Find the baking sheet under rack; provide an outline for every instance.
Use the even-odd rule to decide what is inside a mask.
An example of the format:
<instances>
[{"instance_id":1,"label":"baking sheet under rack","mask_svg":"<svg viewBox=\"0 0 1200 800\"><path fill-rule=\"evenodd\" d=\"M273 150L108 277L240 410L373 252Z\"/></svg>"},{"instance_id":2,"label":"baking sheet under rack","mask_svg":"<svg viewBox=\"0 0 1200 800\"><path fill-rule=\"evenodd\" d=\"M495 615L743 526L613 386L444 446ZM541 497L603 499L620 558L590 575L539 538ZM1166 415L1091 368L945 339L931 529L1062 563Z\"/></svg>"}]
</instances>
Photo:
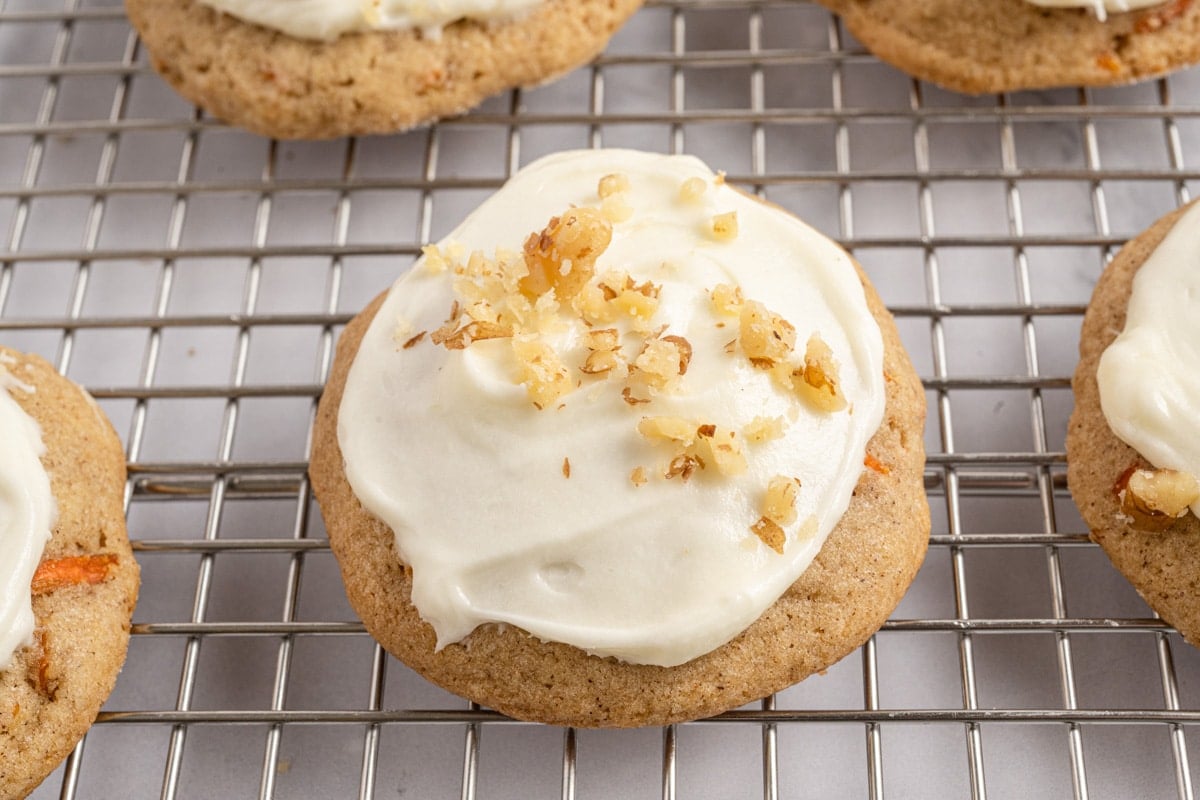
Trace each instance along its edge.
<instances>
[{"instance_id":1,"label":"baking sheet under rack","mask_svg":"<svg viewBox=\"0 0 1200 800\"><path fill-rule=\"evenodd\" d=\"M115 0L0 0L0 342L42 354L95 393L122 435L129 456L128 517L144 579L127 666L92 733L34 797L398 797L421 798L1193 797L1200 702L1200 655L1156 618L1092 545L1065 489L1063 443L1081 312L1100 268L1124 239L1188 198L1200 159L1200 71L1115 90L1066 90L968 98L912 81L866 54L823 9L803 1L652 0L597 61L542 89L504 94L465 117L404 135L315 143L275 143L225 127L180 100L152 73ZM738 183L796 212L855 252L895 313L930 400L927 482L935 521L928 560L912 589L881 633L826 674L714 720L641 731L577 731L514 723L437 690L379 651L346 603L305 474L309 425L340 326L518 166L553 150L605 145L699 154Z\"/></svg>"}]
</instances>

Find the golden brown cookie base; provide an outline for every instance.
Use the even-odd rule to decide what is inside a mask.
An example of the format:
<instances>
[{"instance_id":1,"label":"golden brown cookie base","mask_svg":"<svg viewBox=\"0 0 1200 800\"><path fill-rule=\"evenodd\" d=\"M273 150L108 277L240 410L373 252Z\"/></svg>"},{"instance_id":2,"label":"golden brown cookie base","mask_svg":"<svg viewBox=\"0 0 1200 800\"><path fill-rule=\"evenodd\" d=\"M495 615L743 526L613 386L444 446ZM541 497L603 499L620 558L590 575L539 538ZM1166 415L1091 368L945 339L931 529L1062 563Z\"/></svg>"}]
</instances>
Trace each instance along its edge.
<instances>
[{"instance_id":1,"label":"golden brown cookie base","mask_svg":"<svg viewBox=\"0 0 1200 800\"><path fill-rule=\"evenodd\" d=\"M446 27L440 39L426 38L411 30L350 34L331 42L301 40L221 14L193 0L126 0L126 11L150 53L153 65L182 95L224 120L267 136L291 139L322 139L348 135L396 132L466 111L492 95L508 89L541 84L593 58L628 17L641 6L641 0L548 0L527 16L512 22L485 24L465 20Z\"/></svg>"},{"instance_id":2,"label":"golden brown cookie base","mask_svg":"<svg viewBox=\"0 0 1200 800\"><path fill-rule=\"evenodd\" d=\"M1184 208L1164 217L1125 246L1100 276L1084 318L1080 342L1080 360L1072 381L1075 403L1067 434L1068 478L1071 493L1096 542L1156 612L1177 628L1190 643L1200 646L1200 520L1190 513L1163 532L1140 532L1119 516L1120 504L1113 488L1119 477L1133 463L1146 464L1135 450L1116 437L1105 420L1100 405L1096 371L1102 353L1124 328L1127 304L1135 274L1183 213Z\"/></svg>"},{"instance_id":3,"label":"golden brown cookie base","mask_svg":"<svg viewBox=\"0 0 1200 800\"><path fill-rule=\"evenodd\" d=\"M717 650L674 668L635 665L589 655L571 646L541 641L514 627L484 626L461 643L434 653L435 635L410 603L411 578L396 553L393 531L362 509L346 480L336 433L337 416L348 371L365 331L383 299L381 295L350 323L339 341L335 363L318 410L310 473L350 600L373 636L393 655L444 688L515 717L554 724L595 727L656 725L713 715L775 692L826 668L862 644L883 624L906 590L925 556L930 517L923 487L925 401L921 385L900 342L895 325L872 288L866 287L867 300L884 334L887 399L885 419L867 449L889 472L865 469L848 510L812 564L799 580L747 630Z\"/></svg>"},{"instance_id":4,"label":"golden brown cookie base","mask_svg":"<svg viewBox=\"0 0 1200 800\"><path fill-rule=\"evenodd\" d=\"M847 28L878 57L915 76L953 90L973 94L1075 85L1104 86L1144 80L1200 61L1200 1L1174 0L1139 11L1112 14L1102 23L1088 9L1045 9L1020 0L817 0L841 16Z\"/></svg>"},{"instance_id":5,"label":"golden brown cookie base","mask_svg":"<svg viewBox=\"0 0 1200 800\"><path fill-rule=\"evenodd\" d=\"M0 355L18 359L16 365L5 365L15 377L37 389L32 395L16 389L11 396L40 424L47 453L41 460L48 470L58 511L57 523L44 552L44 560L89 554L112 554L117 560L104 583L67 587L33 598L38 643L19 652L9 668L0 672L0 798L22 797L32 791L67 755L91 725L112 688L126 656L132 611L137 598L139 571L126 534L122 500L126 475L123 448L108 420L90 398L41 359L0 348Z\"/></svg>"}]
</instances>

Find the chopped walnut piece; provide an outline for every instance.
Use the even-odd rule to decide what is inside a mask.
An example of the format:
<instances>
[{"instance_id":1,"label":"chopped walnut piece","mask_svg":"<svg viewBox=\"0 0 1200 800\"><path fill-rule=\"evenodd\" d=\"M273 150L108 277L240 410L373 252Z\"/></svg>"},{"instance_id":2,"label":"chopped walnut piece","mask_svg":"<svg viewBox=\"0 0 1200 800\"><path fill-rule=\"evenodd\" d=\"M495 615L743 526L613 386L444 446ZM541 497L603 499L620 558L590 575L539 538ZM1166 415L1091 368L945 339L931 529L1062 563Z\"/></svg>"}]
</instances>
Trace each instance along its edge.
<instances>
[{"instance_id":1,"label":"chopped walnut piece","mask_svg":"<svg viewBox=\"0 0 1200 800\"><path fill-rule=\"evenodd\" d=\"M687 178L681 185L679 192L679 199L685 203L694 203L698 202L706 191L707 185L703 179L698 177Z\"/></svg>"},{"instance_id":2,"label":"chopped walnut piece","mask_svg":"<svg viewBox=\"0 0 1200 800\"><path fill-rule=\"evenodd\" d=\"M739 341L743 351L755 366L767 370L776 363L786 361L794 350L796 330L789 322L756 301L747 301L742 306L739 322Z\"/></svg>"},{"instance_id":3,"label":"chopped walnut piece","mask_svg":"<svg viewBox=\"0 0 1200 800\"><path fill-rule=\"evenodd\" d=\"M647 404L651 402L649 398L642 398L634 397L632 391L631 387L626 386L622 391L622 399L629 405L634 406L642 404Z\"/></svg>"},{"instance_id":4,"label":"chopped walnut piece","mask_svg":"<svg viewBox=\"0 0 1200 800\"><path fill-rule=\"evenodd\" d=\"M697 430L694 423L683 418L664 416L650 417L642 417L637 426L638 432L647 439L677 442L686 447L692 444L697 434Z\"/></svg>"},{"instance_id":5,"label":"chopped walnut piece","mask_svg":"<svg viewBox=\"0 0 1200 800\"><path fill-rule=\"evenodd\" d=\"M432 343L444 346L449 350L457 350L464 349L474 342L490 339L509 337L513 335L511 328L496 323L473 321L457 328L457 323L452 321L435 331L431 336Z\"/></svg>"},{"instance_id":6,"label":"chopped walnut piece","mask_svg":"<svg viewBox=\"0 0 1200 800\"><path fill-rule=\"evenodd\" d=\"M529 273L520 281L520 289L526 296L535 297L544 295L553 289L560 300L572 299L593 276L595 263L611 242L612 225L598 210L582 207L569 209L560 217L553 217L542 232L531 234L524 244L524 261Z\"/></svg>"},{"instance_id":7,"label":"chopped walnut piece","mask_svg":"<svg viewBox=\"0 0 1200 800\"><path fill-rule=\"evenodd\" d=\"M628 176L622 173L614 173L605 176L600 179L598 186L598 195L602 198L606 198L621 192L628 191L631 185Z\"/></svg>"},{"instance_id":8,"label":"chopped walnut piece","mask_svg":"<svg viewBox=\"0 0 1200 800\"><path fill-rule=\"evenodd\" d=\"M623 366L623 361L617 352L612 350L597 350L589 353L583 365L578 369L586 375L595 375L606 374Z\"/></svg>"},{"instance_id":9,"label":"chopped walnut piece","mask_svg":"<svg viewBox=\"0 0 1200 800\"><path fill-rule=\"evenodd\" d=\"M766 545L779 554L783 554L786 541L786 534L780 526L766 517L760 517L760 519L750 526L750 530Z\"/></svg>"},{"instance_id":10,"label":"chopped walnut piece","mask_svg":"<svg viewBox=\"0 0 1200 800\"><path fill-rule=\"evenodd\" d=\"M619 223L627 220L633 216L633 209L625 200L621 195L615 194L605 198L602 202L601 207L601 212L608 221L614 223Z\"/></svg>"},{"instance_id":11,"label":"chopped walnut piece","mask_svg":"<svg viewBox=\"0 0 1200 800\"><path fill-rule=\"evenodd\" d=\"M607 328L603 329L588 331L584 336L584 344L587 349L594 351L614 351L620 349L620 335L617 329L613 328Z\"/></svg>"},{"instance_id":12,"label":"chopped walnut piece","mask_svg":"<svg viewBox=\"0 0 1200 800\"><path fill-rule=\"evenodd\" d=\"M661 341L668 343L676 347L679 354L679 375L685 375L689 366L693 353L693 349L690 343L686 338L675 335L661 336Z\"/></svg>"},{"instance_id":13,"label":"chopped walnut piece","mask_svg":"<svg viewBox=\"0 0 1200 800\"><path fill-rule=\"evenodd\" d=\"M756 416L742 430L742 436L752 443L759 443L781 438L784 430L784 421L782 417L768 417Z\"/></svg>"},{"instance_id":14,"label":"chopped walnut piece","mask_svg":"<svg viewBox=\"0 0 1200 800\"><path fill-rule=\"evenodd\" d=\"M791 524L797 519L796 503L800 486L796 478L778 475L770 479L764 498L762 512L764 517L782 526Z\"/></svg>"},{"instance_id":15,"label":"chopped walnut piece","mask_svg":"<svg viewBox=\"0 0 1200 800\"><path fill-rule=\"evenodd\" d=\"M722 475L730 476L744 473L747 468L747 463L741 448L741 444L734 431L711 425L702 425L697 430L697 441L696 450L702 457L707 457Z\"/></svg>"},{"instance_id":16,"label":"chopped walnut piece","mask_svg":"<svg viewBox=\"0 0 1200 800\"><path fill-rule=\"evenodd\" d=\"M719 241L730 241L736 238L738 234L737 211L731 211L714 216L710 221L710 231L713 238Z\"/></svg>"},{"instance_id":17,"label":"chopped walnut piece","mask_svg":"<svg viewBox=\"0 0 1200 800\"><path fill-rule=\"evenodd\" d=\"M662 390L669 389L678 377L686 373L687 363L685 359L690 359L691 352L690 345L686 349L676 342L665 339L649 339L634 362L640 381L655 389Z\"/></svg>"},{"instance_id":18,"label":"chopped walnut piece","mask_svg":"<svg viewBox=\"0 0 1200 800\"><path fill-rule=\"evenodd\" d=\"M679 476L686 483L698 468L703 468L704 464L701 458L692 454L685 453L677 455L673 458L664 474L664 478L671 479Z\"/></svg>"},{"instance_id":19,"label":"chopped walnut piece","mask_svg":"<svg viewBox=\"0 0 1200 800\"><path fill-rule=\"evenodd\" d=\"M1189 473L1168 469L1135 469L1129 475L1123 491L1119 494L1122 512L1134 519L1134 527L1145 530L1161 530L1188 513L1190 506L1200 500L1200 485L1195 477Z\"/></svg>"},{"instance_id":20,"label":"chopped walnut piece","mask_svg":"<svg viewBox=\"0 0 1200 800\"><path fill-rule=\"evenodd\" d=\"M713 309L718 315L735 316L740 314L744 303L744 298L740 287L723 284L717 284L709 293L710 299Z\"/></svg>"},{"instance_id":21,"label":"chopped walnut piece","mask_svg":"<svg viewBox=\"0 0 1200 800\"><path fill-rule=\"evenodd\" d=\"M520 382L524 385L531 400L539 410L549 407L574 388L568 369L549 346L541 342L514 339L512 345L520 370Z\"/></svg>"},{"instance_id":22,"label":"chopped walnut piece","mask_svg":"<svg viewBox=\"0 0 1200 800\"><path fill-rule=\"evenodd\" d=\"M803 368L795 370L793 374L793 386L797 393L818 409L827 412L835 412L847 407L846 399L839 387L839 368L830 348L817 334L813 334L807 342Z\"/></svg>"},{"instance_id":23,"label":"chopped walnut piece","mask_svg":"<svg viewBox=\"0 0 1200 800\"><path fill-rule=\"evenodd\" d=\"M630 477L631 482L635 487L639 487L647 483L647 479L644 468L639 466L632 470Z\"/></svg>"},{"instance_id":24,"label":"chopped walnut piece","mask_svg":"<svg viewBox=\"0 0 1200 800\"><path fill-rule=\"evenodd\" d=\"M430 244L422 247L423 261L423 267L425 271L434 274L439 274L445 272L449 268L449 264L445 256L437 245Z\"/></svg>"}]
</instances>

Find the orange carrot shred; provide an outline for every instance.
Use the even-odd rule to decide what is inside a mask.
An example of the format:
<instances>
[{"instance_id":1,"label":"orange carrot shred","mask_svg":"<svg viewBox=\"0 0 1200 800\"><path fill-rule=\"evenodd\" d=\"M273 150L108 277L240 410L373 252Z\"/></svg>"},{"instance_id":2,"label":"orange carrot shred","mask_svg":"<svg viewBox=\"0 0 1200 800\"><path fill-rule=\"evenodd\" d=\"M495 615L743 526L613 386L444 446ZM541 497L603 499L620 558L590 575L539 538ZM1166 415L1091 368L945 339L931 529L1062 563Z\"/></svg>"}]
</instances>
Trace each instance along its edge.
<instances>
[{"instance_id":1,"label":"orange carrot shred","mask_svg":"<svg viewBox=\"0 0 1200 800\"><path fill-rule=\"evenodd\" d=\"M67 586L84 584L93 585L100 583L108 578L110 570L117 562L118 558L113 554L74 556L56 559L47 559L41 562L36 570L31 582L31 591L34 596L44 595Z\"/></svg>"},{"instance_id":2,"label":"orange carrot shred","mask_svg":"<svg viewBox=\"0 0 1200 800\"><path fill-rule=\"evenodd\" d=\"M864 466L873 470L882 475L886 475L890 474L890 469L875 458L871 454L867 453L864 459Z\"/></svg>"}]
</instances>

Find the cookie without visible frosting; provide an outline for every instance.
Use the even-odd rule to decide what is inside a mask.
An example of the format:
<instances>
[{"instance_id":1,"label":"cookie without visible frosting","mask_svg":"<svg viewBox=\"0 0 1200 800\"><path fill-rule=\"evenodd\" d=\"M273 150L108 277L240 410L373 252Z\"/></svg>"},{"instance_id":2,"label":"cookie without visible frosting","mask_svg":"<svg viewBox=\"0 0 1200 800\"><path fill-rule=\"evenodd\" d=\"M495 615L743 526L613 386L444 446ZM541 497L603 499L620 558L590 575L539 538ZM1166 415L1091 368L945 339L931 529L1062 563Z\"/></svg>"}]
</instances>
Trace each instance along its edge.
<instances>
[{"instance_id":1,"label":"cookie without visible frosting","mask_svg":"<svg viewBox=\"0 0 1200 800\"><path fill-rule=\"evenodd\" d=\"M1146 601L1158 613L1194 645L1200 645L1200 521L1190 512L1163 531L1136 530L1120 512L1120 502L1113 488L1126 469L1135 463L1144 468L1149 464L1111 431L1101 409L1096 372L1101 355L1123 330L1134 276L1187 208L1169 214L1125 245L1099 278L1084 318L1080 342L1080 360L1072 381L1075 403L1067 434L1068 478L1071 493L1095 540Z\"/></svg>"},{"instance_id":2,"label":"cookie without visible frosting","mask_svg":"<svg viewBox=\"0 0 1200 800\"><path fill-rule=\"evenodd\" d=\"M641 6L641 0L549 0L527 15L509 22L460 21L445 27L440 38L428 38L415 31L382 31L345 35L332 42L301 40L217 12L195 0L126 0L127 14L149 50L155 68L183 95L222 119L264 135L289 139L322 139L348 135L396 132L463 112L502 90L539 85L593 58L628 17Z\"/></svg>"},{"instance_id":3,"label":"cookie without visible frosting","mask_svg":"<svg viewBox=\"0 0 1200 800\"><path fill-rule=\"evenodd\" d=\"M512 626L486 625L475 630L465 641L434 652L436 636L411 603L411 572L398 558L393 531L362 508L346 479L337 436L337 418L347 375L366 330L385 297L381 295L348 325L340 340L333 369L318 410L310 472L350 601L374 637L393 655L444 688L515 717L553 724L595 727L657 725L716 714L777 691L833 664L866 641L894 609L923 561L929 533L929 513L923 486L925 396L888 312L860 271L869 308L882 329L887 393L884 420L866 449L885 469L863 471L848 510L810 566L785 594L745 631L718 649L676 667L638 665L589 655L570 645L541 641Z\"/></svg>"},{"instance_id":4,"label":"cookie without visible frosting","mask_svg":"<svg viewBox=\"0 0 1200 800\"><path fill-rule=\"evenodd\" d=\"M33 597L36 644L19 650L9 668L0 672L0 798L26 796L61 762L91 725L112 688L125 659L132 614L138 591L139 571L126 534L122 500L126 474L123 448L111 425L93 399L39 358L0 348L0 361L18 381L36 388L32 394L16 388L10 395L40 425L47 452L41 459L48 472L57 508L57 521L42 560L97 555L105 565L101 582L48 588Z\"/></svg>"},{"instance_id":5,"label":"cookie without visible frosting","mask_svg":"<svg viewBox=\"0 0 1200 800\"><path fill-rule=\"evenodd\" d=\"M953 90L974 94L1072 85L1105 86L1144 80L1200 61L1200 4L1189 0L1173 0L1138 11L1111 14L1101 23L1090 9L1083 8L1045 9L1022 0L817 0L841 16L847 28L878 57L915 76Z\"/></svg>"}]
</instances>

